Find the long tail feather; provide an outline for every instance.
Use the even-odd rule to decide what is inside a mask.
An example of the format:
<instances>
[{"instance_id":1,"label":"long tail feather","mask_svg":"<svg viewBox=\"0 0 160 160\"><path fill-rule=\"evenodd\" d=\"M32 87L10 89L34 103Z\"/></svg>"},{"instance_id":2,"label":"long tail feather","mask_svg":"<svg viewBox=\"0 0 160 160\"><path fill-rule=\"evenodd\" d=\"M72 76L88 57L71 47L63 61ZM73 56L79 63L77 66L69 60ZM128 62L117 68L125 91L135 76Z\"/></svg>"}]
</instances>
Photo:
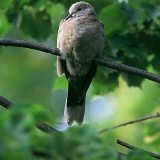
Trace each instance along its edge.
<instances>
[{"instance_id":1,"label":"long tail feather","mask_svg":"<svg viewBox=\"0 0 160 160\"><path fill-rule=\"evenodd\" d=\"M85 108L85 104L81 105L83 106L78 105L73 107L67 106L67 103L66 103L64 111L64 122L67 123L69 124L67 125L72 125L72 124L75 120L79 125L82 124L84 116Z\"/></svg>"}]
</instances>

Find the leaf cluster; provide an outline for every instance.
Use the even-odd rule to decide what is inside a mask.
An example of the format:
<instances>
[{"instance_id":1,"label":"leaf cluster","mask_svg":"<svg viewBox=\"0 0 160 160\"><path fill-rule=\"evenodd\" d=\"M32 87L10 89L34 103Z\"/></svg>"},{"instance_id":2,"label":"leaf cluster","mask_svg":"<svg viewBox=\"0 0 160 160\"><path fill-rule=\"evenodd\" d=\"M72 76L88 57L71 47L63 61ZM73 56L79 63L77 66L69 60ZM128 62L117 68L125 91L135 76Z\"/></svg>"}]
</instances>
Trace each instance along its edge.
<instances>
[{"instance_id":1,"label":"leaf cluster","mask_svg":"<svg viewBox=\"0 0 160 160\"><path fill-rule=\"evenodd\" d=\"M112 149L106 145L107 141L104 141L95 127L87 125L80 126L74 126L70 128L64 132L60 132L47 134L42 132L35 127L37 121L42 120L49 120L47 113L40 105L34 104L24 104L26 105L13 106L10 111L2 110L0 118L0 124L1 122L0 129L1 131L0 136L4 138L0 138L0 159L8 159L6 160L15 159L29 160L32 159L55 159L59 160L72 159L80 160L84 159L88 160L90 159L101 160L105 159L116 160L133 160L137 158L144 159L149 157L148 155L140 151L133 151L126 155L121 154L115 150Z\"/></svg>"}]
</instances>

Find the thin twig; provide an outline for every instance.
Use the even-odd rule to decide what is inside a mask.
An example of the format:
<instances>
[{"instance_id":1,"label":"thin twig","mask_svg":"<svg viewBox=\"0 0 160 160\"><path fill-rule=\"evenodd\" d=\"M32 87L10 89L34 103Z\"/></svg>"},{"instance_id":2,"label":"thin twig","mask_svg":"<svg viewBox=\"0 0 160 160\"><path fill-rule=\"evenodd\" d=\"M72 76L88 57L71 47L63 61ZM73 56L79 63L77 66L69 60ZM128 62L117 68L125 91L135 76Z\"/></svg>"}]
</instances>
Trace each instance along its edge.
<instances>
[{"instance_id":1,"label":"thin twig","mask_svg":"<svg viewBox=\"0 0 160 160\"><path fill-rule=\"evenodd\" d=\"M160 159L160 155L154 153L149 151L146 151L142 149L138 148L123 141L117 139L116 142L118 144L132 150L140 150L148 154L152 157L158 159Z\"/></svg>"},{"instance_id":2,"label":"thin twig","mask_svg":"<svg viewBox=\"0 0 160 160\"><path fill-rule=\"evenodd\" d=\"M134 74L139 76L150 80L156 82L160 83L160 76L157 75L135 67L133 67L126 65L111 61L103 59L97 58L94 59L94 63L95 63L102 66L114 69L120 71L129 73ZM20 40L11 39L3 38L5 39L0 39L0 45L3 46L12 46L28 48L36 50L41 51L52 54L52 55L56 55L60 56L61 55L59 49L50 47L40 43L30 41Z\"/></svg>"},{"instance_id":3,"label":"thin twig","mask_svg":"<svg viewBox=\"0 0 160 160\"><path fill-rule=\"evenodd\" d=\"M36 127L40 130L46 133L50 133L61 132L52 127L43 122L38 122ZM5 108L8 109L10 109L13 105L13 103L7 99L1 96L0 97L0 105Z\"/></svg>"},{"instance_id":4,"label":"thin twig","mask_svg":"<svg viewBox=\"0 0 160 160\"><path fill-rule=\"evenodd\" d=\"M160 117L160 113L157 113L157 114L150 116L145 117L130 121L117 125L109 128L106 128L100 131L100 133L102 133L110 131L115 129L121 127L135 123L147 120Z\"/></svg>"},{"instance_id":5,"label":"thin twig","mask_svg":"<svg viewBox=\"0 0 160 160\"><path fill-rule=\"evenodd\" d=\"M36 150L32 150L32 154L37 157L40 157L41 160L41 158L44 159L52 159L52 155L49 153L48 153L41 151Z\"/></svg>"},{"instance_id":6,"label":"thin twig","mask_svg":"<svg viewBox=\"0 0 160 160\"><path fill-rule=\"evenodd\" d=\"M128 155L122 152L117 151L117 155L121 158L122 158L127 156Z\"/></svg>"},{"instance_id":7,"label":"thin twig","mask_svg":"<svg viewBox=\"0 0 160 160\"><path fill-rule=\"evenodd\" d=\"M38 122L37 127L38 129L46 133L54 133L61 132L56 129L43 122Z\"/></svg>"},{"instance_id":8,"label":"thin twig","mask_svg":"<svg viewBox=\"0 0 160 160\"><path fill-rule=\"evenodd\" d=\"M1 96L0 97L0 105L7 109L9 109L12 105L13 107L13 103L7 99Z\"/></svg>"}]
</instances>

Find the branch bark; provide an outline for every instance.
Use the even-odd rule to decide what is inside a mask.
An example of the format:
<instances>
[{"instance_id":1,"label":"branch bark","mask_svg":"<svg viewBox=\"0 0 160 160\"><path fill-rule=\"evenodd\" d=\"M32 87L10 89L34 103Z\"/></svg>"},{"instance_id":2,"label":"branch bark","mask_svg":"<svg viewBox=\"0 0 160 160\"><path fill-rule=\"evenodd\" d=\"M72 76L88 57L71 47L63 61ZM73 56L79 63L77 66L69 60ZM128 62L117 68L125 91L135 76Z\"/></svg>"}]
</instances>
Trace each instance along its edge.
<instances>
[{"instance_id":1,"label":"branch bark","mask_svg":"<svg viewBox=\"0 0 160 160\"><path fill-rule=\"evenodd\" d=\"M97 58L96 58L92 61L95 63L102 66L114 69L120 71L129 73L134 74L139 76L150 80L156 82L160 83L160 76L157 75L135 67L133 67L126 65L111 61L103 59ZM36 50L45 52L46 53L50 53L50 54L59 56L61 55L59 49L57 48L53 48L40 43L30 41L20 40L11 39L3 38L4 39L0 39L0 45L3 46L12 46L28 48Z\"/></svg>"},{"instance_id":2,"label":"branch bark","mask_svg":"<svg viewBox=\"0 0 160 160\"><path fill-rule=\"evenodd\" d=\"M97 58L93 60L99 65L110 68L120 71L124 72L129 73L140 76L140 77L145 78L152 81L159 83L160 83L160 76L144 70L136 68L136 67L129 66L124 64L122 64L115 62L103 59Z\"/></svg>"},{"instance_id":3,"label":"branch bark","mask_svg":"<svg viewBox=\"0 0 160 160\"><path fill-rule=\"evenodd\" d=\"M61 132L56 129L43 122L38 122L37 127L38 129L46 133L58 133L59 131L59 133Z\"/></svg>"},{"instance_id":4,"label":"branch bark","mask_svg":"<svg viewBox=\"0 0 160 160\"><path fill-rule=\"evenodd\" d=\"M145 117L130 121L117 125L109 128L106 128L100 131L100 133L102 133L110 131L115 129L121 127L135 123L147 120L160 117L160 113L157 113L157 114L150 116Z\"/></svg>"},{"instance_id":5,"label":"branch bark","mask_svg":"<svg viewBox=\"0 0 160 160\"><path fill-rule=\"evenodd\" d=\"M0 38L0 45L3 46L11 46L20 47L32 49L40 51L54 55L60 56L60 53L58 48L54 48L44 45L44 44L31 41L22 40L10 39L6 38L2 38L1 40Z\"/></svg>"},{"instance_id":6,"label":"branch bark","mask_svg":"<svg viewBox=\"0 0 160 160\"><path fill-rule=\"evenodd\" d=\"M9 109L12 105L13 107L13 103L7 99L1 96L0 97L0 105L7 109Z\"/></svg>"},{"instance_id":7,"label":"branch bark","mask_svg":"<svg viewBox=\"0 0 160 160\"><path fill-rule=\"evenodd\" d=\"M117 139L116 143L127 148L131 150L140 150L148 154L152 157L158 159L160 159L160 155L154 153L149 151L146 151L142 149L138 148L123 141Z\"/></svg>"}]
</instances>

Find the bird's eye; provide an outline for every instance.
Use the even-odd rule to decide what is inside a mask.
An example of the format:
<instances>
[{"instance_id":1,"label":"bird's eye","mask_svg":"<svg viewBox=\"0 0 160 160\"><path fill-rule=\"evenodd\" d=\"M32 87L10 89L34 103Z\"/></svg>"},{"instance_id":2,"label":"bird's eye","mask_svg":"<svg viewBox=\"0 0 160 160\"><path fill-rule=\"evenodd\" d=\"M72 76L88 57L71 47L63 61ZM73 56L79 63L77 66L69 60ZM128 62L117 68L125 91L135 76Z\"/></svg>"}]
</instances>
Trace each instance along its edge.
<instances>
[{"instance_id":1,"label":"bird's eye","mask_svg":"<svg viewBox=\"0 0 160 160\"><path fill-rule=\"evenodd\" d=\"M81 11L81 8L78 8L77 11Z\"/></svg>"}]
</instances>

